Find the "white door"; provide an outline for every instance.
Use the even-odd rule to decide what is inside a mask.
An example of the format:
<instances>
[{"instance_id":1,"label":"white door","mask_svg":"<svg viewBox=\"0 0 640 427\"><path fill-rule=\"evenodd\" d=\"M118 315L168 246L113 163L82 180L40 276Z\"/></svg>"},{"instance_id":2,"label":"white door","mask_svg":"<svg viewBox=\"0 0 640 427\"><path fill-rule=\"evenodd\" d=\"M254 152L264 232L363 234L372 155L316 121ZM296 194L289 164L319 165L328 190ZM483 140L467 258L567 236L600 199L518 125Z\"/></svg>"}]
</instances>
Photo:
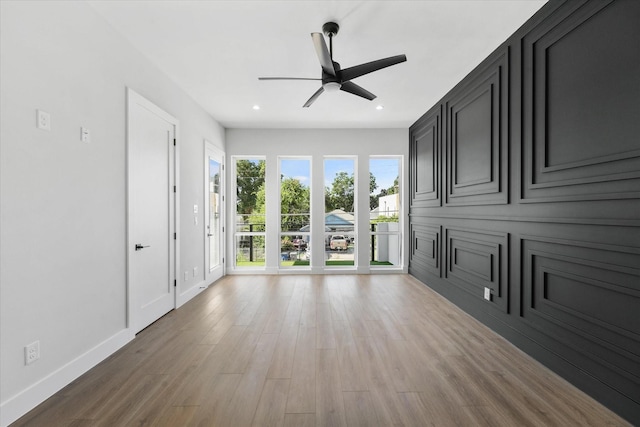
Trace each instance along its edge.
<instances>
[{"instance_id":1,"label":"white door","mask_svg":"<svg viewBox=\"0 0 640 427\"><path fill-rule=\"evenodd\" d=\"M205 270L206 274L205 278L207 285L215 281L224 275L224 158L224 154L209 142L205 141L205 207L207 208L205 216Z\"/></svg>"},{"instance_id":2,"label":"white door","mask_svg":"<svg viewBox=\"0 0 640 427\"><path fill-rule=\"evenodd\" d=\"M175 173L175 152L174 139L176 134L177 120L135 92L128 90L128 123L127 127L128 171L127 183L128 187L128 277L130 327L133 333L137 333L175 307Z\"/></svg>"}]
</instances>

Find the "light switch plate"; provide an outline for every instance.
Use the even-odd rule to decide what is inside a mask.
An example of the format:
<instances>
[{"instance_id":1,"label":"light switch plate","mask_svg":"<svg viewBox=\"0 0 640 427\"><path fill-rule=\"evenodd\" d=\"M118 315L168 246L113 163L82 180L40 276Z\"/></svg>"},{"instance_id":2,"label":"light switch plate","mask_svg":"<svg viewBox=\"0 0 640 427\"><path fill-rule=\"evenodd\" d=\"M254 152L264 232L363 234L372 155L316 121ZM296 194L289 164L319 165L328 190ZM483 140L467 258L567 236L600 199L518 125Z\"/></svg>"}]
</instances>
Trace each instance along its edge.
<instances>
[{"instance_id":1,"label":"light switch plate","mask_svg":"<svg viewBox=\"0 0 640 427\"><path fill-rule=\"evenodd\" d=\"M82 127L81 128L81 141L85 143L90 143L91 141L91 139L90 130L86 128Z\"/></svg>"},{"instance_id":2,"label":"light switch plate","mask_svg":"<svg viewBox=\"0 0 640 427\"><path fill-rule=\"evenodd\" d=\"M488 301L491 301L491 295L490 288L486 287L484 289L484 299Z\"/></svg>"}]
</instances>

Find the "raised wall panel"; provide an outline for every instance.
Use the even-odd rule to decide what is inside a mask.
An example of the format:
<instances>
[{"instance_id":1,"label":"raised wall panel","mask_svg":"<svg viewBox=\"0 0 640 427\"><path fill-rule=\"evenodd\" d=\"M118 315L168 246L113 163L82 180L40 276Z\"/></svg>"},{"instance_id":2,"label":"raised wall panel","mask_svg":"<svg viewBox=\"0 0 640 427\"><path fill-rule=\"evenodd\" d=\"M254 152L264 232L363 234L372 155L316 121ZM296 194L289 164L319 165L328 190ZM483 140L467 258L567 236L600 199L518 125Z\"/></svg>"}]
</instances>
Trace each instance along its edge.
<instances>
[{"instance_id":1,"label":"raised wall panel","mask_svg":"<svg viewBox=\"0 0 640 427\"><path fill-rule=\"evenodd\" d=\"M542 24L523 39L524 123L524 146L522 202L569 200L588 200L634 198L640 196L640 56L640 2L620 0L615 2L599 1L588 2L566 19Z\"/></svg>"},{"instance_id":2,"label":"raised wall panel","mask_svg":"<svg viewBox=\"0 0 640 427\"><path fill-rule=\"evenodd\" d=\"M446 205L506 204L508 200L507 174L508 170L508 99L509 51L508 46L491 62L478 71L476 76L467 83L456 89L446 103L447 131L446 145L447 149Z\"/></svg>"},{"instance_id":3,"label":"raised wall panel","mask_svg":"<svg viewBox=\"0 0 640 427\"><path fill-rule=\"evenodd\" d=\"M410 228L411 238L410 262L414 267L418 267L424 271L432 274L438 277L442 276L441 247L441 227L432 225L412 224Z\"/></svg>"},{"instance_id":4,"label":"raised wall panel","mask_svg":"<svg viewBox=\"0 0 640 427\"><path fill-rule=\"evenodd\" d=\"M508 234L476 230L446 227L445 232L445 239L446 243L445 250L446 263L445 276L449 281L475 296L480 300L484 300L484 288L487 287L491 289L492 304L498 307L504 312L508 312L508 288L507 284L508 270Z\"/></svg>"},{"instance_id":5,"label":"raised wall panel","mask_svg":"<svg viewBox=\"0 0 640 427\"><path fill-rule=\"evenodd\" d=\"M410 129L410 184L411 204L409 223L413 247L409 258L409 272L635 425L640 425L640 186L640 0L552 0L421 117ZM492 301L483 300L485 286L491 289Z\"/></svg>"},{"instance_id":6,"label":"raised wall panel","mask_svg":"<svg viewBox=\"0 0 640 427\"><path fill-rule=\"evenodd\" d=\"M640 398L640 249L587 242L568 241L550 238L524 236L521 243L523 281L522 285L523 305L521 314L534 328L566 345L576 352L591 359L592 363L612 365L630 382L629 387L635 385L636 398Z\"/></svg>"},{"instance_id":7,"label":"raised wall panel","mask_svg":"<svg viewBox=\"0 0 640 427\"><path fill-rule=\"evenodd\" d=\"M410 189L411 207L420 207L441 206L440 190L441 174L441 108L437 106L410 129Z\"/></svg>"}]
</instances>

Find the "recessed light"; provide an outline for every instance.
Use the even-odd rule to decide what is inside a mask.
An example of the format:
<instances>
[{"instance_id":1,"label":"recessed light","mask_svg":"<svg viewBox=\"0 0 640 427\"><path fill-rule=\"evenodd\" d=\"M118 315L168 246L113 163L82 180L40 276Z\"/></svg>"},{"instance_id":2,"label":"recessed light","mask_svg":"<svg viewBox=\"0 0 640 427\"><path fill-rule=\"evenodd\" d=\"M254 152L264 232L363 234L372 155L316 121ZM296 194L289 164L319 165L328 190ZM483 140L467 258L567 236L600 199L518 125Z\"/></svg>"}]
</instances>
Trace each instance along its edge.
<instances>
[{"instance_id":1,"label":"recessed light","mask_svg":"<svg viewBox=\"0 0 640 427\"><path fill-rule=\"evenodd\" d=\"M383 110L384 108L384 106L382 105L377 105L376 108L378 110Z\"/></svg>"},{"instance_id":2,"label":"recessed light","mask_svg":"<svg viewBox=\"0 0 640 427\"><path fill-rule=\"evenodd\" d=\"M257 105L253 105L253 110L260 110L260 106L256 104Z\"/></svg>"}]
</instances>

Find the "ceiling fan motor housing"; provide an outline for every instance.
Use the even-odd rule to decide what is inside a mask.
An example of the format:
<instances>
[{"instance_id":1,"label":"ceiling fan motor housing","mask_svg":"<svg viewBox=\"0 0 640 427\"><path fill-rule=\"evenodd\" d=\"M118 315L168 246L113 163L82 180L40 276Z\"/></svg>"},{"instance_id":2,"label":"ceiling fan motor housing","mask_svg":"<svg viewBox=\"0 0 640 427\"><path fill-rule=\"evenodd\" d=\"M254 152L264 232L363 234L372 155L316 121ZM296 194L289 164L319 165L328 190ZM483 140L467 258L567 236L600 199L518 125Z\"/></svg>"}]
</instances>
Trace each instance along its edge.
<instances>
[{"instance_id":1,"label":"ceiling fan motor housing","mask_svg":"<svg viewBox=\"0 0 640 427\"><path fill-rule=\"evenodd\" d=\"M342 75L339 63L332 60L336 76L330 74L323 71L322 74L322 85L326 89L328 88L324 86L328 84L328 83L333 85L327 87L339 89L342 83ZM336 84L338 85L336 88Z\"/></svg>"}]
</instances>

